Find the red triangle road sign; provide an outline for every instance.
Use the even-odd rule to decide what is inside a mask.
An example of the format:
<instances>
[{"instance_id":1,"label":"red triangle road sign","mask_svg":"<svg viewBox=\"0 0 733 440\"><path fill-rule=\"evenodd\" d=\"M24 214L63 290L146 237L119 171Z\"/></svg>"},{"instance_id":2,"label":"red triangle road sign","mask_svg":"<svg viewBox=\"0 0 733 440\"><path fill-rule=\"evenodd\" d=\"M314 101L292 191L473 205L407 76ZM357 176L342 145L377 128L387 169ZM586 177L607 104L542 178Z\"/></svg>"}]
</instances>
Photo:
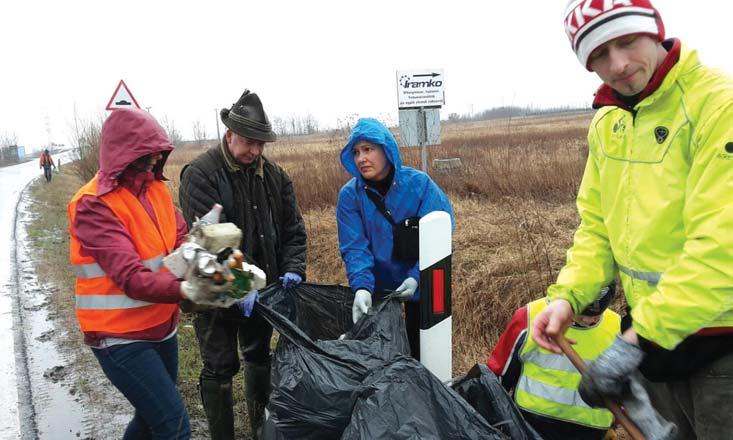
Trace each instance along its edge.
<instances>
[{"instance_id":1,"label":"red triangle road sign","mask_svg":"<svg viewBox=\"0 0 733 440\"><path fill-rule=\"evenodd\" d=\"M121 108L128 108L135 107L139 109L141 108L123 80L120 81L115 90L106 107L108 111Z\"/></svg>"}]
</instances>

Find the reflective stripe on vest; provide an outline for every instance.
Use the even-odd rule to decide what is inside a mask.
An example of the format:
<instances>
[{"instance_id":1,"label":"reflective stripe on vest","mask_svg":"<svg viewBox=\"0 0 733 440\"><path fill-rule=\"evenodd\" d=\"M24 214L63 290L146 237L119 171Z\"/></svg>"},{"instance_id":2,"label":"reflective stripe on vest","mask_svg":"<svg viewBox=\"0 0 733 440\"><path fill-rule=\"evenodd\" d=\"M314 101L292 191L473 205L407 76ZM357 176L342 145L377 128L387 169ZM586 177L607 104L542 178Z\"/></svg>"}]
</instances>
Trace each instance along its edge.
<instances>
[{"instance_id":1,"label":"reflective stripe on vest","mask_svg":"<svg viewBox=\"0 0 733 440\"><path fill-rule=\"evenodd\" d=\"M547 305L544 298L528 304L528 332L526 340L520 352L522 371L514 393L515 400L520 408L532 413L594 428L605 429L611 426L613 417L609 410L589 407L582 399L577 391L577 387L580 381L580 375L565 356L542 349L532 340L532 321ZM578 341L574 347L580 356L587 362L594 360L606 349L610 346L620 329L620 317L608 309L598 324L589 328L569 328L565 336Z\"/></svg>"},{"instance_id":2,"label":"reflective stripe on vest","mask_svg":"<svg viewBox=\"0 0 733 440\"><path fill-rule=\"evenodd\" d=\"M592 408L585 403L577 392L573 390L556 387L528 378L526 375L522 375L519 380L517 387L525 390L532 395L542 398L547 401L554 402L565 405L579 407Z\"/></svg>"},{"instance_id":3,"label":"reflective stripe on vest","mask_svg":"<svg viewBox=\"0 0 733 440\"><path fill-rule=\"evenodd\" d=\"M656 286L659 282L663 273L659 272L647 272L637 271L626 267L621 265L618 265L620 271L625 274L632 278L648 282L652 286Z\"/></svg>"},{"instance_id":4,"label":"reflective stripe on vest","mask_svg":"<svg viewBox=\"0 0 733 440\"><path fill-rule=\"evenodd\" d=\"M76 295L76 310L102 310L125 309L130 309L148 306L154 304L146 301L135 300L124 294L106 294L102 295Z\"/></svg>"},{"instance_id":5,"label":"reflective stripe on vest","mask_svg":"<svg viewBox=\"0 0 733 440\"><path fill-rule=\"evenodd\" d=\"M543 368L568 372L575 373L578 371L565 355L558 355L554 353L548 354L537 351L531 351L526 354L524 359ZM586 364L592 360L584 359Z\"/></svg>"},{"instance_id":6,"label":"reflective stripe on vest","mask_svg":"<svg viewBox=\"0 0 733 440\"><path fill-rule=\"evenodd\" d=\"M97 263L91 263L87 264L74 265L75 274L77 278L94 278L106 276L106 274ZM163 264L164 255L159 255L152 258L142 261L143 265L152 271L155 272L159 271Z\"/></svg>"},{"instance_id":7,"label":"reflective stripe on vest","mask_svg":"<svg viewBox=\"0 0 733 440\"><path fill-rule=\"evenodd\" d=\"M150 270L156 272L166 270L163 266L163 257L173 249L176 243L177 229L175 208L166 184L160 181L153 181L147 189L145 195L153 211L153 217L149 214L138 198L125 188L119 187L101 196L96 196L97 180L96 176L78 191L67 207L70 227L71 262L76 273L76 314L83 332L103 332L109 334L122 334L146 330L171 320L177 309L177 304L151 303L130 298L98 264L92 257L87 256L75 234L73 226L78 202L83 196L93 196L106 205L128 233L142 263Z\"/></svg>"}]
</instances>

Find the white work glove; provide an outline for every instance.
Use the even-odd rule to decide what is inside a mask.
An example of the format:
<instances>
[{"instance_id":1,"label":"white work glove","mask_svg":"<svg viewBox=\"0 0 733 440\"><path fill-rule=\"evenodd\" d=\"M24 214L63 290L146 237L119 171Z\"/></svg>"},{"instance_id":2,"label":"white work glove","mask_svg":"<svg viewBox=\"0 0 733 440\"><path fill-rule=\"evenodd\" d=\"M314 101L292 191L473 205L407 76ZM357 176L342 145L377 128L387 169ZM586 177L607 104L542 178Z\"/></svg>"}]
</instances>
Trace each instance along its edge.
<instances>
[{"instance_id":1,"label":"white work glove","mask_svg":"<svg viewBox=\"0 0 733 440\"><path fill-rule=\"evenodd\" d=\"M360 289L356 291L353 303L352 310L352 318L354 324L364 315L366 315L372 304L372 300L370 292L364 289Z\"/></svg>"},{"instance_id":2,"label":"white work glove","mask_svg":"<svg viewBox=\"0 0 733 440\"><path fill-rule=\"evenodd\" d=\"M412 277L407 277L403 282L394 292L398 294L397 296L400 300L405 301L410 300L413 296L418 286L418 282Z\"/></svg>"},{"instance_id":3,"label":"white work glove","mask_svg":"<svg viewBox=\"0 0 733 440\"><path fill-rule=\"evenodd\" d=\"M196 304L227 308L236 303L240 299L230 297L227 293L231 287L231 283L227 283L219 285L215 284L212 278L193 276L191 279L181 282L180 292L182 297L191 301Z\"/></svg>"}]
</instances>

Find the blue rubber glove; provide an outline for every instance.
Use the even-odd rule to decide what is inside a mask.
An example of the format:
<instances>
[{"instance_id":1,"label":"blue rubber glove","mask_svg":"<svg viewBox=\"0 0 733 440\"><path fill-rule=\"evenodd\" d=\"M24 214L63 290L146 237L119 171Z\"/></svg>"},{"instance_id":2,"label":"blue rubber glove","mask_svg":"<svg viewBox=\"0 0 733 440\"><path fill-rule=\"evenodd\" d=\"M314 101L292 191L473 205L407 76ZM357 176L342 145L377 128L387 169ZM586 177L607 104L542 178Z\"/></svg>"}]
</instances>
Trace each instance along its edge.
<instances>
[{"instance_id":1,"label":"blue rubber glove","mask_svg":"<svg viewBox=\"0 0 733 440\"><path fill-rule=\"evenodd\" d=\"M286 272L283 276L279 278L284 288L293 288L298 286L302 281L302 277L296 273L290 272Z\"/></svg>"},{"instance_id":2,"label":"blue rubber glove","mask_svg":"<svg viewBox=\"0 0 733 440\"><path fill-rule=\"evenodd\" d=\"M255 302L257 302L259 298L258 290L254 290L249 293L241 300L237 304L244 317L250 317L252 313Z\"/></svg>"}]
</instances>

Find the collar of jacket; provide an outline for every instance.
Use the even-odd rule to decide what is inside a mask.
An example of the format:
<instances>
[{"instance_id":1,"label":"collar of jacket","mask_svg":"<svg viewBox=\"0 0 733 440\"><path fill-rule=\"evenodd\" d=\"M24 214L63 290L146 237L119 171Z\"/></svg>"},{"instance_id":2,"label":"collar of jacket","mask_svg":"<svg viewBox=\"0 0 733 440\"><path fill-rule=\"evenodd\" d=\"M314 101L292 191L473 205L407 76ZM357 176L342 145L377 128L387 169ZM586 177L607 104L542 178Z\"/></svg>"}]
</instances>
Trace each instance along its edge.
<instances>
[{"instance_id":1,"label":"collar of jacket","mask_svg":"<svg viewBox=\"0 0 733 440\"><path fill-rule=\"evenodd\" d=\"M137 171L129 167L122 172L122 173L118 179L119 186L126 188L134 195L139 198L142 193L146 191L147 187L155 180L155 176L153 172L145 171Z\"/></svg>"},{"instance_id":2,"label":"collar of jacket","mask_svg":"<svg viewBox=\"0 0 733 440\"><path fill-rule=\"evenodd\" d=\"M264 158L260 155L254 163L246 166L239 164L234 158L228 148L228 145L225 136L220 144L220 148L222 152L228 171L232 172L236 172L240 170L245 170L251 167L256 167L255 174L262 178L264 174Z\"/></svg>"},{"instance_id":3,"label":"collar of jacket","mask_svg":"<svg viewBox=\"0 0 733 440\"><path fill-rule=\"evenodd\" d=\"M664 94L674 83L681 72L685 72L692 66L699 64L695 51L690 51L682 45L679 39L669 39L663 43L669 52L643 91L639 94L639 98L633 107L618 96L612 88L605 84L600 87L596 93L592 107L596 109L606 106L615 106L630 111L638 110L640 107L650 105L660 96Z\"/></svg>"}]
</instances>

